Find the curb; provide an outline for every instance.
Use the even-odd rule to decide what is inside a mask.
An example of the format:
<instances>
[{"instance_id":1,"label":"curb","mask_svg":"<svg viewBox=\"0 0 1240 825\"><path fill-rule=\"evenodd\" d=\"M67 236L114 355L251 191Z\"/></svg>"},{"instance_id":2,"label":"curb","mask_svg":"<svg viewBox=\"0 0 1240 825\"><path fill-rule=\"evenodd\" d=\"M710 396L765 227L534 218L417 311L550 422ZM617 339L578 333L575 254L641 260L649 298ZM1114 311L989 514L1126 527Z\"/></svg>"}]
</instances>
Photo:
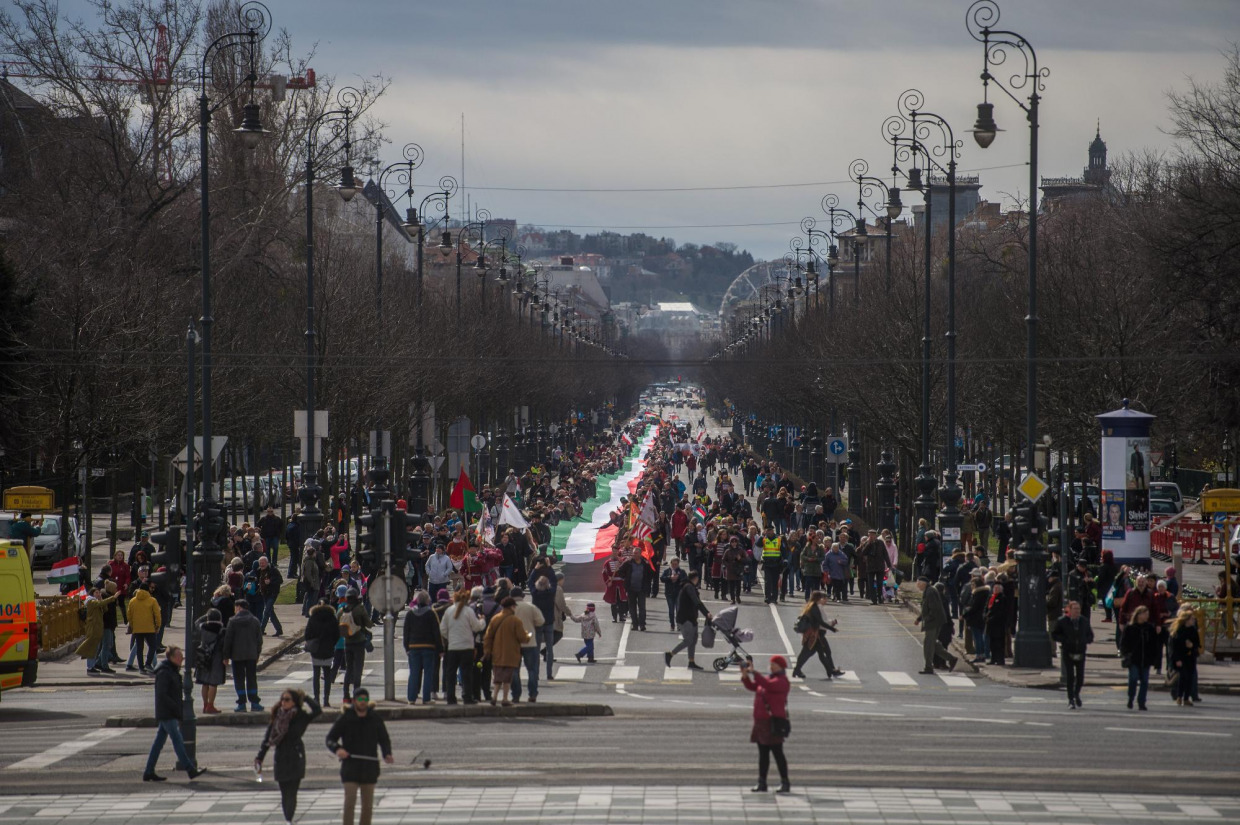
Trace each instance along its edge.
<instances>
[{"instance_id":1,"label":"curb","mask_svg":"<svg viewBox=\"0 0 1240 825\"><path fill-rule=\"evenodd\" d=\"M412 720L433 720L479 718L554 718L577 717L609 717L615 714L609 705L581 703L518 704L507 708L486 704L450 706L387 705L380 703L372 711L385 721ZM196 717L197 726L227 727L242 726L266 726L270 720L269 713L261 712L240 712ZM151 716L120 715L107 717L102 727L113 728L156 728L156 720ZM341 712L335 709L329 710L314 720L315 724L334 722Z\"/></svg>"},{"instance_id":2,"label":"curb","mask_svg":"<svg viewBox=\"0 0 1240 825\"><path fill-rule=\"evenodd\" d=\"M304 639L304 627L303 629L282 638L280 643L257 664L256 670L261 672L284 655L295 646L302 643Z\"/></svg>"}]
</instances>

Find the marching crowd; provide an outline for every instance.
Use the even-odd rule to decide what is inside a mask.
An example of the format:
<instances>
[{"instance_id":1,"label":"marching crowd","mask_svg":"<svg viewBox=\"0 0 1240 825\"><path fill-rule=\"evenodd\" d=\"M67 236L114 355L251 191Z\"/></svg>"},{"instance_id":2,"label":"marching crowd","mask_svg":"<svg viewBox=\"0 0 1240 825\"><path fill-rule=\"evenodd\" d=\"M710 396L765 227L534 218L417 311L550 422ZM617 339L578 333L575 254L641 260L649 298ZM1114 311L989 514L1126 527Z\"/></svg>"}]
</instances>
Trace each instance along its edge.
<instances>
[{"instance_id":1,"label":"marching crowd","mask_svg":"<svg viewBox=\"0 0 1240 825\"><path fill-rule=\"evenodd\" d=\"M761 596L765 604L802 600L793 630L802 640L791 675L797 678L815 657L829 678L840 676L827 637L837 626L827 615L828 603L892 604L903 575L892 531L855 528L850 517L838 518L834 490L796 482L774 462L757 459L729 436L692 438L687 428L662 427L634 491L609 518L618 529L610 557L602 565L602 592L613 623L628 622L640 633L662 614L647 601L665 597L667 626L681 638L664 656L669 666L682 651L695 670L700 618L712 629L717 616L706 606L705 592L731 607ZM456 704L537 702L540 679L554 679L555 650L568 621L581 625L577 662L593 663L603 629L593 602L579 612L570 609L550 545L552 524L575 517L598 491L597 478L620 470L643 424L633 421L621 438L584 444L479 492L480 513L451 509L420 518L407 537L408 563L403 572L412 593L401 631L409 667L407 702ZM381 719L371 712L361 677L378 615L368 601L375 560L353 552L349 537L350 508L343 497L335 501L326 527L303 540L296 521L286 523L270 509L257 522L230 529L222 582L199 624L193 662L204 714L219 713L215 694L231 673L238 711L264 711L255 677L267 626L284 633L273 605L287 579L295 582L314 674L311 695L285 689L276 702L258 760L273 748L286 818L292 819L305 758L299 742L309 720L331 706L332 688L341 682L343 711L326 740L342 761L347 823L359 795L366 823L380 757L392 751ZM1182 706L1200 701L1195 666L1201 643L1192 609L1179 607L1176 578L1116 566L1109 552L1096 553L1098 522L1087 517L1073 544L1070 571L1062 581L1058 557L1047 571L1048 630L1059 647L1070 707L1080 708L1085 651L1097 632L1090 615L1100 605L1129 671L1129 705L1145 710L1150 669L1175 681L1171 693ZM942 538L923 521L916 529L912 571L923 599L918 621L925 635L923 672L956 668L958 659L948 648L955 634L976 661L1004 665L1011 654L1018 592L1010 519L995 519L981 496L968 504L962 546L944 559ZM107 672L118 662L114 632L123 621L133 636L127 667L155 674L159 731L143 778L160 781L153 769L165 739L185 750L173 720L180 717L180 649L161 642L177 597L150 585L150 546L145 535L127 556L119 552L101 571L86 602L88 637L79 649L91 672ZM755 694L752 741L759 746L761 792L773 758L785 793L790 787L782 745L787 729L788 661L773 656L767 676L742 661L742 683ZM280 541L290 546L286 575L277 568ZM989 558L992 523L999 550L996 561Z\"/></svg>"}]
</instances>

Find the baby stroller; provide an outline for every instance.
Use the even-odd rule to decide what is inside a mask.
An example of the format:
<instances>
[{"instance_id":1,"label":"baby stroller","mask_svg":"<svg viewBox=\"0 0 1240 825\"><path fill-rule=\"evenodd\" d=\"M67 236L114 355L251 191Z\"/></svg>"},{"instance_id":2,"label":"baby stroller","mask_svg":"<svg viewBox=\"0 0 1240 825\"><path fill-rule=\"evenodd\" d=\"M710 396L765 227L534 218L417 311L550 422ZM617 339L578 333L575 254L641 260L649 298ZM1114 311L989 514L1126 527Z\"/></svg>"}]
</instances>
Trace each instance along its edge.
<instances>
[{"instance_id":1,"label":"baby stroller","mask_svg":"<svg viewBox=\"0 0 1240 825\"><path fill-rule=\"evenodd\" d=\"M704 629L701 640L704 648L713 648L716 632L731 645L731 650L727 655L715 658L713 662L714 671L720 672L726 669L729 665L738 664L749 659L749 655L742 646L744 642L752 641L755 635L751 629L735 628L738 612L738 606L730 606L719 611Z\"/></svg>"}]
</instances>

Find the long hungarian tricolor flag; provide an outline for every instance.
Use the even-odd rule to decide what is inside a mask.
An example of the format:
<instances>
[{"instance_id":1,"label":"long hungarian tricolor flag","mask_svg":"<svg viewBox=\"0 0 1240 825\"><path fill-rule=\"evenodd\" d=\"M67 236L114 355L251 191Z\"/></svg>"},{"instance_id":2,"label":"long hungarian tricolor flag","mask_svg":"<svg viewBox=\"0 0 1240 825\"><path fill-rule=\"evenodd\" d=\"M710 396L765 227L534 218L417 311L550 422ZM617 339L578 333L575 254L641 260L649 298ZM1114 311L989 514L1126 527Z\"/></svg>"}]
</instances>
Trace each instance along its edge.
<instances>
[{"instance_id":1,"label":"long hungarian tricolor flag","mask_svg":"<svg viewBox=\"0 0 1240 825\"><path fill-rule=\"evenodd\" d=\"M708 514L707 510L702 504L696 504L693 508L692 513L692 517L704 523Z\"/></svg>"},{"instance_id":2,"label":"long hungarian tricolor flag","mask_svg":"<svg viewBox=\"0 0 1240 825\"><path fill-rule=\"evenodd\" d=\"M51 584L64 584L77 582L79 578L79 569L80 563L78 557L69 557L54 564L47 574L47 581Z\"/></svg>"},{"instance_id":3,"label":"long hungarian tricolor flag","mask_svg":"<svg viewBox=\"0 0 1240 825\"><path fill-rule=\"evenodd\" d=\"M450 495L449 508L460 510L465 513L482 511L482 506L477 497L476 492L464 468L462 468L458 479Z\"/></svg>"}]
</instances>

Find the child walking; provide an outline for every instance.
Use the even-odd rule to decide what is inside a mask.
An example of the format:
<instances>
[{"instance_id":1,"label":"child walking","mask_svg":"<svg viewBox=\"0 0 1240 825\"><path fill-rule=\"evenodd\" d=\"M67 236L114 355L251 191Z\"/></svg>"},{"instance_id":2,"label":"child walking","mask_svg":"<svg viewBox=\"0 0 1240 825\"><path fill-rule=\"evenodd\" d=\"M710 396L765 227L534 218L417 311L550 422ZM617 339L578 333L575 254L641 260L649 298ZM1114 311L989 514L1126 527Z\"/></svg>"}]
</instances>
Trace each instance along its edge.
<instances>
[{"instance_id":1,"label":"child walking","mask_svg":"<svg viewBox=\"0 0 1240 825\"><path fill-rule=\"evenodd\" d=\"M583 643L583 647L576 654L576 659L580 663L584 654L588 663L595 663L594 644L595 637L602 638L601 628L596 615L594 603L590 602L586 604L585 612L580 616L569 616L573 621L580 624Z\"/></svg>"}]
</instances>

